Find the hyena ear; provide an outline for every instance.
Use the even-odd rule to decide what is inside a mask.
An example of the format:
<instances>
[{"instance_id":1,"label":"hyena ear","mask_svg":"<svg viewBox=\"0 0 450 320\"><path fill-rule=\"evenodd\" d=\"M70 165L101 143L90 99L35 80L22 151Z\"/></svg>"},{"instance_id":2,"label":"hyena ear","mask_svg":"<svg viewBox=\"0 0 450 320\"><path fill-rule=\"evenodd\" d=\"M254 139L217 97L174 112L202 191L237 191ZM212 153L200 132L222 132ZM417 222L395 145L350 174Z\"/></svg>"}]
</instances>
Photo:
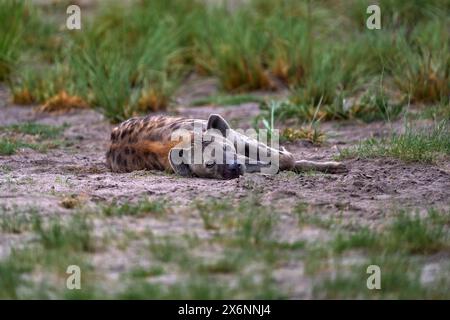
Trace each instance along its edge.
<instances>
[{"instance_id":1,"label":"hyena ear","mask_svg":"<svg viewBox=\"0 0 450 320\"><path fill-rule=\"evenodd\" d=\"M170 165L176 174L183 176L192 176L192 172L190 167L186 160L187 158L188 149L180 148L172 148L170 151L168 156Z\"/></svg>"},{"instance_id":2,"label":"hyena ear","mask_svg":"<svg viewBox=\"0 0 450 320\"><path fill-rule=\"evenodd\" d=\"M207 130L211 129L215 129L220 131L224 137L225 135L226 137L226 130L231 128L224 118L217 114L211 114L208 119L207 128Z\"/></svg>"}]
</instances>

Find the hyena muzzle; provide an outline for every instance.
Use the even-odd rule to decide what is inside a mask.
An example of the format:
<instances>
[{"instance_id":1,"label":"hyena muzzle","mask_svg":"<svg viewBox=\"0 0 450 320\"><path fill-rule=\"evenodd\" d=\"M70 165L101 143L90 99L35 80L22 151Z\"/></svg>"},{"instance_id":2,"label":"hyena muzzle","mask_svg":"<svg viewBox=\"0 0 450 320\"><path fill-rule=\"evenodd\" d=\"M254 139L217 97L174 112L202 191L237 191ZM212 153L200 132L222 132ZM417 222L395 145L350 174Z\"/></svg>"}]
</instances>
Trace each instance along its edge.
<instances>
[{"instance_id":1,"label":"hyena muzzle","mask_svg":"<svg viewBox=\"0 0 450 320\"><path fill-rule=\"evenodd\" d=\"M292 154L283 148L273 148L264 143L235 130L231 129L229 125L220 115L213 114L206 120L192 119L162 116L150 116L129 119L112 130L111 137L111 144L106 155L108 167L115 172L128 172L136 170L164 170L184 176L192 176L205 178L228 179L236 178L247 172L271 172L275 173L283 170L302 171L312 170L331 173L342 173L348 171L342 163L332 161L328 162L319 162L303 160L295 160ZM276 161L275 172L273 169Z\"/></svg>"}]
</instances>

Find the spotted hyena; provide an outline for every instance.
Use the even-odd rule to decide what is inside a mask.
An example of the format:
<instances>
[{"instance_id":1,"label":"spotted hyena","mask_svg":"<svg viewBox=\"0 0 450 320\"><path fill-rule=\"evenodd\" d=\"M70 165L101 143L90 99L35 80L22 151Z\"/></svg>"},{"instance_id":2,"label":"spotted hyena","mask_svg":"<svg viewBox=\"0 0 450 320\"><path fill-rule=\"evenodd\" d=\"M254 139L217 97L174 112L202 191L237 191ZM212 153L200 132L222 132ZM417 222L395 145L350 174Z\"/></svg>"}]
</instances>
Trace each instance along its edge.
<instances>
[{"instance_id":1,"label":"spotted hyena","mask_svg":"<svg viewBox=\"0 0 450 320\"><path fill-rule=\"evenodd\" d=\"M274 168L273 173L284 170L302 171L311 170L333 173L346 172L345 166L338 162L319 162L303 160L295 160L292 154L283 148L274 148L242 133L230 128L229 124L219 115L213 114L206 120L192 119L163 116L150 116L129 119L112 130L111 137L111 144L106 156L108 167L115 172L127 172L146 169L153 170L164 170L184 176L191 176L207 178L226 179L236 178L247 172L264 172Z\"/></svg>"}]
</instances>

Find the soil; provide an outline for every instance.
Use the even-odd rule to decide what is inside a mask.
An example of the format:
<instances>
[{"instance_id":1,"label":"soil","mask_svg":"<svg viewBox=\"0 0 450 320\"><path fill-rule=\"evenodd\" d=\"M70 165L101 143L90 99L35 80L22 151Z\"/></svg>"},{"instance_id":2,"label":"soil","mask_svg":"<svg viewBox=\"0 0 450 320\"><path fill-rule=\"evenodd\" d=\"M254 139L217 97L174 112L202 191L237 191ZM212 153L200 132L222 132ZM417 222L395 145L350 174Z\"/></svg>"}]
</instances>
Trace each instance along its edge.
<instances>
[{"instance_id":1,"label":"soil","mask_svg":"<svg viewBox=\"0 0 450 320\"><path fill-rule=\"evenodd\" d=\"M376 218L378 212L392 206L427 208L447 204L450 194L450 176L449 163L444 162L438 166L423 164L406 164L396 159L359 159L344 161L350 170L347 174L296 174L286 172L273 176L249 174L234 180L223 181L195 178L183 178L157 171L142 171L120 174L109 172L105 165L105 153L108 147L110 132L113 127L100 113L92 110L78 110L63 114L36 113L33 108L12 105L7 102L7 95L4 89L0 95L1 109L0 126L29 121L52 125L69 125L61 137L69 147L52 149L44 153L25 148L10 156L0 156L0 165L8 169L1 177L1 204L20 205L38 199L35 205L59 210L59 198L51 193L84 193L91 201L108 200L117 198L131 200L145 195L166 197L181 204L186 204L197 198L212 197L221 198L225 196L238 199L246 194L248 184L256 185L264 200L270 202L281 200L287 206L292 205L289 200L344 210L349 217L358 216L371 220ZM390 129L382 122L373 124L325 123L322 127L327 135L327 142L322 146L315 146L305 140L283 145L294 154L297 159L330 160L339 153L339 149L353 145L363 138L384 136ZM205 118L212 113L219 113L236 127L249 128L252 118L258 114L259 108L257 103L246 103L236 106L179 107L172 112L184 117ZM394 128L401 130L401 123L395 124ZM66 181L59 184L54 181Z\"/></svg>"},{"instance_id":2,"label":"soil","mask_svg":"<svg viewBox=\"0 0 450 320\"><path fill-rule=\"evenodd\" d=\"M0 157L0 207L9 208L37 207L41 215L70 215L73 210L64 207L64 197L76 196L87 206L94 206L100 203L134 201L143 197L168 199L174 209L166 219L142 218L138 220L129 219L97 221L99 233L127 227L138 230L149 229L157 235L182 234L190 231L201 237L209 237L200 217L186 210L186 206L196 200L210 198L239 200L251 194L259 194L263 203L269 204L276 208L281 218L277 233L280 240L291 242L301 239L311 241L328 236L322 229L308 228L300 230L295 226L292 208L301 202L311 206L319 217L339 216L350 229L355 223L376 229L386 223L392 209L411 208L424 211L432 207L448 208L450 196L450 165L448 161L438 165L408 164L392 159L356 159L344 161L350 170L345 174L298 174L286 172L271 176L256 174L247 174L237 179L225 181L194 178L184 178L162 172L152 171L141 171L120 174L109 172L105 165L105 155L112 126L99 112L92 110L78 110L59 115L34 112L32 108L13 105L8 102L6 89L2 88L0 92L0 125L31 121L54 125L69 124L62 137L68 146L49 150L45 153L25 148L13 155ZM388 134L390 128L382 122L367 124L329 122L322 126L328 138L324 146L317 146L301 141L284 145L299 159L329 160L339 153L339 149L355 144L360 139ZM181 107L174 109L172 113L188 117L206 118L212 112L221 114L236 127L249 127L252 119L260 111L256 103L247 103L236 106ZM97 255L92 261L102 261L101 266L112 279L133 260L134 250L129 250L121 255L117 251ZM19 235L0 234L0 256L4 256L19 242L27 240ZM276 275L280 282L289 284L292 276L297 278L300 266L277 270ZM308 297L308 283L305 278L294 291L293 297ZM401 130L402 123L393 123L394 130Z\"/></svg>"}]
</instances>

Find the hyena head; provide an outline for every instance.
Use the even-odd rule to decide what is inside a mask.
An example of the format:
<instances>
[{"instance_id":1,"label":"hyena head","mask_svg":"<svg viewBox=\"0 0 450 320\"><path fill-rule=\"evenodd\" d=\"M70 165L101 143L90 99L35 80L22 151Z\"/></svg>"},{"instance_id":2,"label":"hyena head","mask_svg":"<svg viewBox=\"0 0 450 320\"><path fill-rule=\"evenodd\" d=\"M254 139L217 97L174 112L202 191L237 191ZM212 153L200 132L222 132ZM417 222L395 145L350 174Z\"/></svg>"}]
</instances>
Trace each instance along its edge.
<instances>
[{"instance_id":1,"label":"hyena head","mask_svg":"<svg viewBox=\"0 0 450 320\"><path fill-rule=\"evenodd\" d=\"M213 114L208 119L205 132L202 127L194 128L194 132L178 132L174 133L183 141L169 151L169 161L171 166L176 173L183 176L193 176L205 178L224 179L231 179L236 178L243 174L243 166L239 161L233 142L227 139L227 134L231 129L229 125L221 116Z\"/></svg>"}]
</instances>

